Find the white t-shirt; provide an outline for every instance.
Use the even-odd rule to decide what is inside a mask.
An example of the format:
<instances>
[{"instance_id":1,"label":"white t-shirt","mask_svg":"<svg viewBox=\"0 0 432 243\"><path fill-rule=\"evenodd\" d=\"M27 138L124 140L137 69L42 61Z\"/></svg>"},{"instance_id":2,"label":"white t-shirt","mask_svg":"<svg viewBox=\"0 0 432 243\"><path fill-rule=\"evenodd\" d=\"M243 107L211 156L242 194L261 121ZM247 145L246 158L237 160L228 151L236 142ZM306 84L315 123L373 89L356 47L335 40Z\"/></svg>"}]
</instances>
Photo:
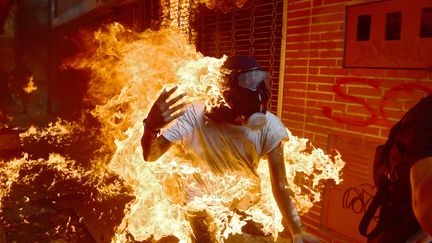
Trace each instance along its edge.
<instances>
[{"instance_id":1,"label":"white t-shirt","mask_svg":"<svg viewBox=\"0 0 432 243\"><path fill-rule=\"evenodd\" d=\"M228 172L232 172L237 176L244 177L252 180L252 184L243 195L237 196L233 195L229 208L247 209L258 201L260 197L260 180L256 170L258 165L259 159L277 147L282 140L288 136L285 126L281 122L276 116L269 112L266 113L267 124L261 130L253 131L244 126L218 123L212 121L204 116L205 105L202 103L195 103L188 106L185 110L184 114L177 119L173 124L162 132L162 136L172 142L182 141L186 152L185 156L193 165L208 171L209 168L215 175L224 175ZM218 188L235 187L237 181L230 181L232 182L213 180L213 177L206 177L196 173L185 180L184 187L184 202L189 202L193 201L195 197L201 197L205 195L213 195Z\"/></svg>"},{"instance_id":2,"label":"white t-shirt","mask_svg":"<svg viewBox=\"0 0 432 243\"><path fill-rule=\"evenodd\" d=\"M241 171L257 175L256 171L258 164L260 158L276 148L283 139L288 137L285 126L282 123L274 114L267 112L266 117L267 123L261 130L253 131L244 126L224 123L223 124L214 122L204 116L205 105L202 103L195 103L188 106L182 116L175 120L173 124L161 133L168 140L172 142L182 141L187 154L195 165L206 166L216 174L222 174L226 171Z\"/></svg>"}]
</instances>

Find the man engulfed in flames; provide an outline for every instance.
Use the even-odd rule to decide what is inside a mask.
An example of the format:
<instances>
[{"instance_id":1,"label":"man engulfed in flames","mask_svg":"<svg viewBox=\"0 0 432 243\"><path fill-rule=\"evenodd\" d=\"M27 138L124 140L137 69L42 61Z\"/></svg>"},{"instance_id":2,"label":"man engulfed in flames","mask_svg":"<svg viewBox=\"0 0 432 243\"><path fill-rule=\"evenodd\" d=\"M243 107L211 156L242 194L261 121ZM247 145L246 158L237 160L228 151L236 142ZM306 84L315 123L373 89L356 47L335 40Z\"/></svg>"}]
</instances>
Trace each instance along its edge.
<instances>
[{"instance_id":1,"label":"man engulfed in flames","mask_svg":"<svg viewBox=\"0 0 432 243\"><path fill-rule=\"evenodd\" d=\"M198 101L188 105L180 102L186 94L182 93L170 99L171 95L177 90L177 86L163 91L155 101L144 122L144 131L141 141L145 161L156 161L177 141L182 141L186 158L195 166L205 171L210 171L217 176L227 173L235 174L239 178L244 178L252 182L248 192L233 196L231 201L226 203L229 208L242 214L260 199L260 181L257 171L260 158L267 157L270 171L270 179L274 198L282 215L284 223L288 228L293 238L293 242L318 242L315 238L303 229L296 209L290 197L291 193L286 176L283 146L283 141L289 138L286 128L276 116L266 110L268 101L270 96L268 75L252 57L239 55L228 57L223 66L223 76L221 82L221 93L214 105L204 101ZM216 240L210 229L215 226L211 224L211 216L204 210L193 208L186 213L194 234L194 242L209 242ZM201 197L212 194L212 183L206 176L195 172L181 187L183 191L182 204L190 204L197 197Z\"/></svg>"}]
</instances>

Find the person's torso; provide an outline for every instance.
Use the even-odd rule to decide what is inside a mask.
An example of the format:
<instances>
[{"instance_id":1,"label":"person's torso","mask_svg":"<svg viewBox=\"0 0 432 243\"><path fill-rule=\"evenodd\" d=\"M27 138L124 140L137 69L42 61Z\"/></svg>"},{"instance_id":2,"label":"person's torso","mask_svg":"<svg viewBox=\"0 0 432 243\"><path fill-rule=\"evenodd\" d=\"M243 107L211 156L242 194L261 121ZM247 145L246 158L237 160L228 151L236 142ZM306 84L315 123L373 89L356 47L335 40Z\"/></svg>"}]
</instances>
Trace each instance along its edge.
<instances>
[{"instance_id":1,"label":"person's torso","mask_svg":"<svg viewBox=\"0 0 432 243\"><path fill-rule=\"evenodd\" d=\"M256 175L256 169L262 153L263 133L261 130L257 131L253 131L243 126L232 125L225 123L217 123L210 120L201 114L196 116L195 126L193 132L183 140L187 153L193 158L194 162L205 166L217 174L221 174L227 171L236 171ZM201 106L198 110L200 113Z\"/></svg>"}]
</instances>

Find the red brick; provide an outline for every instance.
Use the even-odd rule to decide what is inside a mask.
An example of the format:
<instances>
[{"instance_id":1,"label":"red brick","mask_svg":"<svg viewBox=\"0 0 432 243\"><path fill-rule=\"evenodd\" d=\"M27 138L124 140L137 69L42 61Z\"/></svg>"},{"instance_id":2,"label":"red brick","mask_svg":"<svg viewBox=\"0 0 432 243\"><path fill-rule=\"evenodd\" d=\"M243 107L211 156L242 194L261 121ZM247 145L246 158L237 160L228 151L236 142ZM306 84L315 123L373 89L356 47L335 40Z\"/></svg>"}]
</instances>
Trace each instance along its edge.
<instances>
[{"instance_id":1,"label":"red brick","mask_svg":"<svg viewBox=\"0 0 432 243\"><path fill-rule=\"evenodd\" d=\"M306 130L312 132L316 133L321 134L323 135L328 133L329 129L318 125L314 125L306 124L305 127Z\"/></svg>"},{"instance_id":2,"label":"red brick","mask_svg":"<svg viewBox=\"0 0 432 243\"><path fill-rule=\"evenodd\" d=\"M335 237L334 235L331 242L334 243L347 243L352 241L352 239L350 238L348 238L344 235L336 235ZM338 238L339 237L341 238Z\"/></svg>"},{"instance_id":3,"label":"red brick","mask_svg":"<svg viewBox=\"0 0 432 243\"><path fill-rule=\"evenodd\" d=\"M365 141L372 142L373 142L377 144L384 144L387 139L387 137L365 137Z\"/></svg>"},{"instance_id":4,"label":"red brick","mask_svg":"<svg viewBox=\"0 0 432 243\"><path fill-rule=\"evenodd\" d=\"M293 10L308 9L310 8L311 4L310 2L292 2L292 1L288 3L288 9L292 11Z\"/></svg>"},{"instance_id":5,"label":"red brick","mask_svg":"<svg viewBox=\"0 0 432 243\"><path fill-rule=\"evenodd\" d=\"M397 86L402 85L406 82L403 80L399 80L383 79L379 79L379 77L375 78L368 78L370 81L379 83L382 88L391 88Z\"/></svg>"},{"instance_id":6,"label":"red brick","mask_svg":"<svg viewBox=\"0 0 432 243\"><path fill-rule=\"evenodd\" d=\"M317 107L317 101L313 100L306 100L307 107Z\"/></svg>"},{"instance_id":7,"label":"red brick","mask_svg":"<svg viewBox=\"0 0 432 243\"><path fill-rule=\"evenodd\" d=\"M417 84L427 86L432 88L432 73L431 71L431 75L430 79L420 80L416 80L416 82Z\"/></svg>"},{"instance_id":8,"label":"red brick","mask_svg":"<svg viewBox=\"0 0 432 243\"><path fill-rule=\"evenodd\" d=\"M318 91L327 92L333 92L333 88L331 87L334 85L325 85L319 84L321 85L318 85L317 89Z\"/></svg>"},{"instance_id":9,"label":"red brick","mask_svg":"<svg viewBox=\"0 0 432 243\"><path fill-rule=\"evenodd\" d=\"M305 50L309 48L309 44L307 43L287 43L287 44L286 48L290 50Z\"/></svg>"},{"instance_id":10,"label":"red brick","mask_svg":"<svg viewBox=\"0 0 432 243\"><path fill-rule=\"evenodd\" d=\"M285 67L285 73L288 74L303 74L307 73L307 68L299 67Z\"/></svg>"},{"instance_id":11,"label":"red brick","mask_svg":"<svg viewBox=\"0 0 432 243\"><path fill-rule=\"evenodd\" d=\"M337 31L339 28L339 24L335 23L333 23L331 24L313 25L311 28L311 32L326 32Z\"/></svg>"},{"instance_id":12,"label":"red brick","mask_svg":"<svg viewBox=\"0 0 432 243\"><path fill-rule=\"evenodd\" d=\"M286 117L289 117L290 120L297 121L302 121L300 122L304 121L305 116L304 114L292 113L286 113Z\"/></svg>"},{"instance_id":13,"label":"red brick","mask_svg":"<svg viewBox=\"0 0 432 243\"><path fill-rule=\"evenodd\" d=\"M324 100L328 100L333 101L334 94L329 93L313 92L308 92L307 94L307 98L310 99Z\"/></svg>"},{"instance_id":14,"label":"red brick","mask_svg":"<svg viewBox=\"0 0 432 243\"><path fill-rule=\"evenodd\" d=\"M329 33L321 33L320 36L320 40L343 40L344 38L344 33L341 31L337 31L339 32Z\"/></svg>"},{"instance_id":15,"label":"red brick","mask_svg":"<svg viewBox=\"0 0 432 243\"><path fill-rule=\"evenodd\" d=\"M336 63L336 60L332 59L312 59L310 60L309 61L309 65L312 66L319 66L334 67Z\"/></svg>"},{"instance_id":16,"label":"red brick","mask_svg":"<svg viewBox=\"0 0 432 243\"><path fill-rule=\"evenodd\" d=\"M414 82L412 82L401 86L397 87L390 88L386 93L386 97L394 98L396 97L399 99L419 99L423 97L432 90L432 86L410 86L413 85L422 85Z\"/></svg>"},{"instance_id":17,"label":"red brick","mask_svg":"<svg viewBox=\"0 0 432 243\"><path fill-rule=\"evenodd\" d=\"M341 51L320 51L320 57L324 58L333 57L342 57L343 52Z\"/></svg>"},{"instance_id":18,"label":"red brick","mask_svg":"<svg viewBox=\"0 0 432 243\"><path fill-rule=\"evenodd\" d=\"M324 6L326 7L313 8L312 11L312 15L319 15L326 14L331 13L329 14L342 13L344 10L344 6Z\"/></svg>"},{"instance_id":19,"label":"red brick","mask_svg":"<svg viewBox=\"0 0 432 243\"><path fill-rule=\"evenodd\" d=\"M353 95L369 96L382 97L382 90L380 89L376 89L372 87L349 87L348 90L348 94Z\"/></svg>"},{"instance_id":20,"label":"red brick","mask_svg":"<svg viewBox=\"0 0 432 243\"><path fill-rule=\"evenodd\" d=\"M306 138L310 140L312 140L315 134L311 132L307 131L305 131L304 134L304 138Z\"/></svg>"},{"instance_id":21,"label":"red brick","mask_svg":"<svg viewBox=\"0 0 432 243\"><path fill-rule=\"evenodd\" d=\"M288 9L288 19L300 18L304 18L306 16L310 16L310 11L309 9L303 10L290 10L289 6Z\"/></svg>"},{"instance_id":22,"label":"red brick","mask_svg":"<svg viewBox=\"0 0 432 243\"><path fill-rule=\"evenodd\" d=\"M357 103L342 97L337 94L335 94L335 102L339 102L344 104L348 104ZM356 99L360 99L361 101L365 101L365 98L364 97L360 97L356 96ZM347 88L345 87L341 87L341 89L346 95L346 92Z\"/></svg>"},{"instance_id":23,"label":"red brick","mask_svg":"<svg viewBox=\"0 0 432 243\"><path fill-rule=\"evenodd\" d=\"M295 27L289 28L288 26L287 30L287 34L298 34L309 33L309 27Z\"/></svg>"},{"instance_id":24,"label":"red brick","mask_svg":"<svg viewBox=\"0 0 432 243\"><path fill-rule=\"evenodd\" d=\"M389 133L390 129L388 128L384 129L383 127L380 131L380 136L383 137L388 137L389 135Z\"/></svg>"},{"instance_id":25,"label":"red brick","mask_svg":"<svg viewBox=\"0 0 432 243\"><path fill-rule=\"evenodd\" d=\"M294 128L288 127L288 128L294 136L296 136L301 137L303 133L304 130L301 128Z\"/></svg>"},{"instance_id":26,"label":"red brick","mask_svg":"<svg viewBox=\"0 0 432 243\"><path fill-rule=\"evenodd\" d=\"M284 90L283 95L287 97L304 98L306 93L304 92L306 91L300 91L288 90Z\"/></svg>"},{"instance_id":27,"label":"red brick","mask_svg":"<svg viewBox=\"0 0 432 243\"><path fill-rule=\"evenodd\" d=\"M384 112L385 118L386 116L389 120L391 118L399 120L406 112L406 111L401 109L399 110L394 110L386 109Z\"/></svg>"},{"instance_id":28,"label":"red brick","mask_svg":"<svg viewBox=\"0 0 432 243\"><path fill-rule=\"evenodd\" d=\"M316 6L321 6L323 1L324 0L313 0L313 4L314 8Z\"/></svg>"},{"instance_id":29,"label":"red brick","mask_svg":"<svg viewBox=\"0 0 432 243\"><path fill-rule=\"evenodd\" d=\"M372 135L380 136L380 129L378 128L367 126L357 126L347 125L347 129L350 131L358 132L367 134Z\"/></svg>"},{"instance_id":30,"label":"red brick","mask_svg":"<svg viewBox=\"0 0 432 243\"><path fill-rule=\"evenodd\" d=\"M366 98L366 100L367 104L371 106L372 107L377 108L381 106L382 98L383 97L370 97Z\"/></svg>"},{"instance_id":31,"label":"red brick","mask_svg":"<svg viewBox=\"0 0 432 243\"><path fill-rule=\"evenodd\" d=\"M306 107L306 109L307 115L322 116L322 112L320 108L314 107Z\"/></svg>"},{"instance_id":32,"label":"red brick","mask_svg":"<svg viewBox=\"0 0 432 243\"><path fill-rule=\"evenodd\" d=\"M318 148L325 151L327 148L327 142L323 143L322 142L314 141L313 146L316 148ZM319 237L322 238L322 231L321 234Z\"/></svg>"},{"instance_id":33,"label":"red brick","mask_svg":"<svg viewBox=\"0 0 432 243\"><path fill-rule=\"evenodd\" d=\"M322 17L320 16L313 16L311 20L311 23L314 24L318 24L322 22Z\"/></svg>"},{"instance_id":34,"label":"red brick","mask_svg":"<svg viewBox=\"0 0 432 243\"><path fill-rule=\"evenodd\" d=\"M308 74L318 74L319 73L319 69L317 68L310 67L308 70Z\"/></svg>"},{"instance_id":35,"label":"red brick","mask_svg":"<svg viewBox=\"0 0 432 243\"><path fill-rule=\"evenodd\" d=\"M418 79L427 78L428 76L428 72L425 70L386 70L387 72L387 77L402 78Z\"/></svg>"},{"instance_id":36,"label":"red brick","mask_svg":"<svg viewBox=\"0 0 432 243\"><path fill-rule=\"evenodd\" d=\"M307 87L308 92L312 92L310 91L314 92L319 91L317 89L317 85L315 84L308 84Z\"/></svg>"},{"instance_id":37,"label":"red brick","mask_svg":"<svg viewBox=\"0 0 432 243\"><path fill-rule=\"evenodd\" d=\"M348 76L349 72L349 70L342 68L320 68L320 74L331 75L339 75Z\"/></svg>"},{"instance_id":38,"label":"red brick","mask_svg":"<svg viewBox=\"0 0 432 243\"><path fill-rule=\"evenodd\" d=\"M299 19L296 19L287 21L287 26L300 26L309 25L310 23L310 18L303 18Z\"/></svg>"},{"instance_id":39,"label":"red brick","mask_svg":"<svg viewBox=\"0 0 432 243\"><path fill-rule=\"evenodd\" d=\"M297 129L299 130L303 129L303 123L295 120L286 119L283 121L285 121L284 123L289 125L287 126L289 130ZM286 116L285 113L283 117L289 117L288 113Z\"/></svg>"},{"instance_id":40,"label":"red brick","mask_svg":"<svg viewBox=\"0 0 432 243\"><path fill-rule=\"evenodd\" d=\"M311 35L310 33L310 41L320 41L321 39L321 34L319 33L313 33L313 31Z\"/></svg>"},{"instance_id":41,"label":"red brick","mask_svg":"<svg viewBox=\"0 0 432 243\"><path fill-rule=\"evenodd\" d=\"M282 105L283 111L299 113L299 114L303 114L305 111L305 107L297 105L292 105L288 103L287 105L287 103L283 103Z\"/></svg>"},{"instance_id":42,"label":"red brick","mask_svg":"<svg viewBox=\"0 0 432 243\"><path fill-rule=\"evenodd\" d=\"M320 220L320 213L322 209L322 208L316 204L314 204L311 209L307 212L306 217L308 217L312 219ZM310 184L308 185L312 186L313 185L309 182ZM308 195L311 195L309 192Z\"/></svg>"},{"instance_id":43,"label":"red brick","mask_svg":"<svg viewBox=\"0 0 432 243\"><path fill-rule=\"evenodd\" d=\"M321 42L323 41L319 42L310 43L310 48L313 49L332 49L337 48L338 44L338 42L333 42L335 41L329 42Z\"/></svg>"},{"instance_id":44,"label":"red brick","mask_svg":"<svg viewBox=\"0 0 432 243\"><path fill-rule=\"evenodd\" d=\"M386 70L380 69L366 69L360 68L356 69L354 68L349 70L351 70L351 75L360 76L366 76L381 77L385 77L386 73Z\"/></svg>"},{"instance_id":45,"label":"red brick","mask_svg":"<svg viewBox=\"0 0 432 243\"><path fill-rule=\"evenodd\" d=\"M306 89L306 83L295 82L291 82L284 85L284 87L285 89L290 90L298 90L302 91Z\"/></svg>"},{"instance_id":46,"label":"red brick","mask_svg":"<svg viewBox=\"0 0 432 243\"><path fill-rule=\"evenodd\" d=\"M319 56L319 52L317 51L311 51L303 50L301 51L297 50L293 51L291 50L286 52L286 56L292 58L300 58L305 57L303 58L312 57L317 57Z\"/></svg>"},{"instance_id":47,"label":"red brick","mask_svg":"<svg viewBox=\"0 0 432 243\"><path fill-rule=\"evenodd\" d=\"M287 45L288 43L297 42L302 42L309 41L310 39L310 35L308 34L301 34L299 35L291 35L287 36Z\"/></svg>"},{"instance_id":48,"label":"red brick","mask_svg":"<svg viewBox=\"0 0 432 243\"><path fill-rule=\"evenodd\" d=\"M287 97L284 97L284 103L286 104L293 105L304 106L305 104L305 100L303 99L299 99Z\"/></svg>"},{"instance_id":49,"label":"red brick","mask_svg":"<svg viewBox=\"0 0 432 243\"><path fill-rule=\"evenodd\" d=\"M354 104L348 104L347 107L347 113L353 113L359 115L365 115L370 116L370 112L363 106Z\"/></svg>"},{"instance_id":50,"label":"red brick","mask_svg":"<svg viewBox=\"0 0 432 243\"><path fill-rule=\"evenodd\" d=\"M316 123L316 117L314 116L307 115L305 121L307 123Z\"/></svg>"},{"instance_id":51,"label":"red brick","mask_svg":"<svg viewBox=\"0 0 432 243\"><path fill-rule=\"evenodd\" d=\"M314 138L314 142L315 141L319 143L325 143L325 145L328 141L328 136L326 135L322 135L316 134Z\"/></svg>"},{"instance_id":52,"label":"red brick","mask_svg":"<svg viewBox=\"0 0 432 243\"><path fill-rule=\"evenodd\" d=\"M374 121L374 125L378 126L382 128L385 127L389 127L387 128L391 127L391 125L392 123L390 119L388 119L382 118L381 116Z\"/></svg>"},{"instance_id":53,"label":"red brick","mask_svg":"<svg viewBox=\"0 0 432 243\"><path fill-rule=\"evenodd\" d=\"M352 0L324 0L324 4L326 5L328 4L343 3L348 4L352 2Z\"/></svg>"},{"instance_id":54,"label":"red brick","mask_svg":"<svg viewBox=\"0 0 432 243\"><path fill-rule=\"evenodd\" d=\"M325 102L318 102L317 106L320 108L327 107L331 108L333 111L337 111L344 112L345 110L346 104L341 103L337 103L328 101L323 101Z\"/></svg>"},{"instance_id":55,"label":"red brick","mask_svg":"<svg viewBox=\"0 0 432 243\"><path fill-rule=\"evenodd\" d=\"M400 99L384 99L386 100L382 100L382 105L384 109L403 109L404 105L404 101Z\"/></svg>"},{"instance_id":56,"label":"red brick","mask_svg":"<svg viewBox=\"0 0 432 243\"><path fill-rule=\"evenodd\" d=\"M364 115L347 114L343 112L340 112L336 111L332 114L335 116L340 118L344 120L364 120Z\"/></svg>"},{"instance_id":57,"label":"red brick","mask_svg":"<svg viewBox=\"0 0 432 243\"><path fill-rule=\"evenodd\" d=\"M303 59L302 60L296 59L287 59L289 60L285 60L285 66L289 66L293 67L298 66L307 66L308 62L307 60Z\"/></svg>"},{"instance_id":58,"label":"red brick","mask_svg":"<svg viewBox=\"0 0 432 243\"><path fill-rule=\"evenodd\" d=\"M322 83L331 84L335 84L335 77L321 76L309 76L309 81L312 82Z\"/></svg>"},{"instance_id":59,"label":"red brick","mask_svg":"<svg viewBox=\"0 0 432 243\"><path fill-rule=\"evenodd\" d=\"M339 13L341 14L333 14L329 15L321 16L322 22L337 22L339 21L344 22L345 20L345 14L343 13Z\"/></svg>"},{"instance_id":60,"label":"red brick","mask_svg":"<svg viewBox=\"0 0 432 243\"><path fill-rule=\"evenodd\" d=\"M332 128L340 125L336 122L330 119L326 118L316 118L316 123L322 126L325 126L331 128Z\"/></svg>"},{"instance_id":61,"label":"red brick","mask_svg":"<svg viewBox=\"0 0 432 243\"><path fill-rule=\"evenodd\" d=\"M292 81L306 81L306 76L292 75L284 75L284 83L288 83Z\"/></svg>"},{"instance_id":62,"label":"red brick","mask_svg":"<svg viewBox=\"0 0 432 243\"><path fill-rule=\"evenodd\" d=\"M411 100L405 100L404 103L403 108L404 110L408 110L414 106L414 105L418 103L419 99L415 99Z\"/></svg>"}]
</instances>

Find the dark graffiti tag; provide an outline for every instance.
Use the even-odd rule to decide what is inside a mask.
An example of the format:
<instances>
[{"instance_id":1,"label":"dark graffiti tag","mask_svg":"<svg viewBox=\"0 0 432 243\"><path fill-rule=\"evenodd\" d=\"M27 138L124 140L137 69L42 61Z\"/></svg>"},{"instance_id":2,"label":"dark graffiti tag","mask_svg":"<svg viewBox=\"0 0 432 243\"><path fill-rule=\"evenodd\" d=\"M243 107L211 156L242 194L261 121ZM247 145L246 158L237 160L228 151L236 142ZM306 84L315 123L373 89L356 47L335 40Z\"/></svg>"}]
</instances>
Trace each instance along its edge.
<instances>
[{"instance_id":1,"label":"dark graffiti tag","mask_svg":"<svg viewBox=\"0 0 432 243\"><path fill-rule=\"evenodd\" d=\"M383 123L390 127L392 125L385 112L386 102L393 99L396 99L397 93L402 91L409 92L413 92L417 90L427 93L432 93L432 87L419 83L408 83L394 86L387 90L382 97L379 108L373 108L365 99L352 95L346 93L344 87L345 84L356 83L365 84L373 89L377 90L381 90L381 85L376 81L367 79L351 78L346 78L342 79L337 79L335 84L332 88L335 94L339 97L360 105L370 114L366 119L342 117L334 115L331 107L321 107L324 116L335 121L355 126L368 126L374 124Z\"/></svg>"},{"instance_id":2,"label":"dark graffiti tag","mask_svg":"<svg viewBox=\"0 0 432 243\"><path fill-rule=\"evenodd\" d=\"M348 209L352 210L355 214L363 214L366 210L371 202L373 198L373 196L374 186L370 184L364 183L366 184L360 184L360 186L358 187L350 187L344 191L342 201L342 207Z\"/></svg>"}]
</instances>

